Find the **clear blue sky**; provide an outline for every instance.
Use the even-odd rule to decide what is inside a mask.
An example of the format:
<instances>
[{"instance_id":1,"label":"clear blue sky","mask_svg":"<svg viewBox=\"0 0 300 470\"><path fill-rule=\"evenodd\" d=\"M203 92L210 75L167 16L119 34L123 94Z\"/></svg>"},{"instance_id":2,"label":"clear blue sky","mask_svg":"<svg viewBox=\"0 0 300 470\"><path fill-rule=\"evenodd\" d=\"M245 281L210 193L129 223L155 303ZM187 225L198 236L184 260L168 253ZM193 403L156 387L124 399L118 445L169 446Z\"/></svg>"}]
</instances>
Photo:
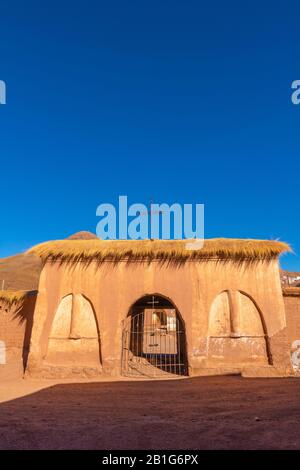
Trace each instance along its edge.
<instances>
[{"instance_id":1,"label":"clear blue sky","mask_svg":"<svg viewBox=\"0 0 300 470\"><path fill-rule=\"evenodd\" d=\"M118 195L128 195L129 202L205 203L206 209L206 237L278 238L290 242L298 256L285 256L281 262L285 268L300 270L300 242L299 195L300 107L291 103L291 81L300 79L299 2L240 2L163 1L26 1L2 0L0 34L0 79L7 82L7 104L0 106L1 213L0 256L9 256L43 240L63 238L79 230L95 230L97 219L95 213L97 205L103 202L116 202Z\"/></svg>"}]
</instances>

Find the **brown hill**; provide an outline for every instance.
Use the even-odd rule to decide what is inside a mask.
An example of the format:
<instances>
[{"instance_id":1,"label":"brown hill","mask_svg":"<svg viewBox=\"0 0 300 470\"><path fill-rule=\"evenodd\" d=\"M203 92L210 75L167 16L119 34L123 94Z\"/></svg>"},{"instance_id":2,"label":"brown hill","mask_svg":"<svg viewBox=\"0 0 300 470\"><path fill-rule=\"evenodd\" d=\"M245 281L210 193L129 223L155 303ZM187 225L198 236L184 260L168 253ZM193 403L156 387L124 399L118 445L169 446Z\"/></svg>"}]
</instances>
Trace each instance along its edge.
<instances>
[{"instance_id":1,"label":"brown hill","mask_svg":"<svg viewBox=\"0 0 300 470\"><path fill-rule=\"evenodd\" d=\"M87 231L80 231L68 237L67 240L83 240L98 239L98 238L94 233Z\"/></svg>"},{"instance_id":2,"label":"brown hill","mask_svg":"<svg viewBox=\"0 0 300 470\"><path fill-rule=\"evenodd\" d=\"M40 258L32 254L17 254L17 255L0 259L0 290L36 290L38 287L39 278L41 269L41 263ZM67 238L67 240L84 240L99 239L96 235L87 231L80 231Z\"/></svg>"}]
</instances>

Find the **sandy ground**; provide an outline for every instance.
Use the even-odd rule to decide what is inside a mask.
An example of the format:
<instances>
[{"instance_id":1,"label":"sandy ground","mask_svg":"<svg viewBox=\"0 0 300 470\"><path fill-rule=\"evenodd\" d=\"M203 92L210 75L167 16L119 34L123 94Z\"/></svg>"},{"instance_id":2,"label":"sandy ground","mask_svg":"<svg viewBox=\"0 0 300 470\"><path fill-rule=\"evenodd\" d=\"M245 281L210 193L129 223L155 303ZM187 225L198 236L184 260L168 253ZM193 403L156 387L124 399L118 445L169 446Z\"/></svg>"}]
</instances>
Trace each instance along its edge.
<instances>
[{"instance_id":1,"label":"sandy ground","mask_svg":"<svg viewBox=\"0 0 300 470\"><path fill-rule=\"evenodd\" d=\"M291 378L285 379L243 379L239 377L209 377L205 378L190 378L182 380L93 382L57 384L53 381L22 380L1 382L0 389L0 449L224 449L300 449L300 380Z\"/></svg>"}]
</instances>

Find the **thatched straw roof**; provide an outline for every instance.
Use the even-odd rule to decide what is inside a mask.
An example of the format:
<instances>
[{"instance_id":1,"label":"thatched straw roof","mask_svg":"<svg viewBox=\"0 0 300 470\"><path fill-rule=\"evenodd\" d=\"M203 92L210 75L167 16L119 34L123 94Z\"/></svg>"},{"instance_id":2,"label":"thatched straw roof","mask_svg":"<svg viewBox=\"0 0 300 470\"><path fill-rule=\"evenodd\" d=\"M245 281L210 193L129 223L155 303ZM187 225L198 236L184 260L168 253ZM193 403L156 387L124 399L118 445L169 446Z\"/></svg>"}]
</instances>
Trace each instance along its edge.
<instances>
[{"instance_id":1,"label":"thatched straw roof","mask_svg":"<svg viewBox=\"0 0 300 470\"><path fill-rule=\"evenodd\" d=\"M195 250L187 249L187 243L195 242L195 240L102 240L63 240L46 242L32 248L29 252L38 255L45 262L49 260L72 263L83 262L89 263L94 260L98 262L107 261L112 261L117 262L122 260L135 261L145 260L150 261L154 260L167 261L184 262L190 260L205 260L213 258L225 260L230 259L237 261L248 259L249 260L265 259L269 260L278 257L282 252L291 251L289 245L283 242L262 240L244 239L231 239L217 238L205 240L203 248Z\"/></svg>"},{"instance_id":2,"label":"thatched straw roof","mask_svg":"<svg viewBox=\"0 0 300 470\"><path fill-rule=\"evenodd\" d=\"M31 292L27 291L1 291L0 289L0 302L4 302L9 308L13 305L21 305L24 301L27 296Z\"/></svg>"}]
</instances>

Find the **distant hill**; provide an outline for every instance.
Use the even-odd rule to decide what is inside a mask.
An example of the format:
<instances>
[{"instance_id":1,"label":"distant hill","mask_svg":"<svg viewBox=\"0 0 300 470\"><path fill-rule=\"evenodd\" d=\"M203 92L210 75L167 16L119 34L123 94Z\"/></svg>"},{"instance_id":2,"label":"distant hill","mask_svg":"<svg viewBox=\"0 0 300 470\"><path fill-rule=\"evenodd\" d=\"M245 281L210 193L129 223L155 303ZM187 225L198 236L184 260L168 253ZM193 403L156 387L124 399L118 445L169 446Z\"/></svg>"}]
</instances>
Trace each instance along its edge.
<instances>
[{"instance_id":1,"label":"distant hill","mask_svg":"<svg viewBox=\"0 0 300 470\"><path fill-rule=\"evenodd\" d=\"M0 259L0 290L2 290L3 280L4 282L4 290L36 290L38 287L39 277L41 269L41 262L39 258L34 255L20 254L11 257Z\"/></svg>"},{"instance_id":2,"label":"distant hill","mask_svg":"<svg viewBox=\"0 0 300 470\"><path fill-rule=\"evenodd\" d=\"M37 256L30 254L17 254L17 255L0 259L0 290L2 290L3 280L4 282L4 290L37 290L42 265L40 260ZM74 234L67 238L70 240L82 240L97 239L96 235L90 232L82 231Z\"/></svg>"},{"instance_id":3,"label":"distant hill","mask_svg":"<svg viewBox=\"0 0 300 470\"><path fill-rule=\"evenodd\" d=\"M98 239L98 238L94 233L86 231L80 231L68 237L67 239L72 240L83 240Z\"/></svg>"}]
</instances>

